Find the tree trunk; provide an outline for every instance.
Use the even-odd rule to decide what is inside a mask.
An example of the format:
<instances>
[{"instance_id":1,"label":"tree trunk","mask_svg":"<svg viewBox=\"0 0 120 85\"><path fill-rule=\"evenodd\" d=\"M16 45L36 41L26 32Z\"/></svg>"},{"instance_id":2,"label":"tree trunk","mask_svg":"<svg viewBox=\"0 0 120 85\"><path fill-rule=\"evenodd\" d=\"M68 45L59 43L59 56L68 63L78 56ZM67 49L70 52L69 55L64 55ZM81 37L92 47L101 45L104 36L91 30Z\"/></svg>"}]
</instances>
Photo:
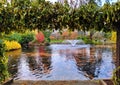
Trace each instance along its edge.
<instances>
[{"instance_id":1,"label":"tree trunk","mask_svg":"<svg viewBox=\"0 0 120 85\"><path fill-rule=\"evenodd\" d=\"M117 28L117 36L116 49L116 64L117 68L116 66L117 69L120 65L120 29ZM120 79L120 69L116 72L117 80ZM120 85L120 82L119 83Z\"/></svg>"}]
</instances>

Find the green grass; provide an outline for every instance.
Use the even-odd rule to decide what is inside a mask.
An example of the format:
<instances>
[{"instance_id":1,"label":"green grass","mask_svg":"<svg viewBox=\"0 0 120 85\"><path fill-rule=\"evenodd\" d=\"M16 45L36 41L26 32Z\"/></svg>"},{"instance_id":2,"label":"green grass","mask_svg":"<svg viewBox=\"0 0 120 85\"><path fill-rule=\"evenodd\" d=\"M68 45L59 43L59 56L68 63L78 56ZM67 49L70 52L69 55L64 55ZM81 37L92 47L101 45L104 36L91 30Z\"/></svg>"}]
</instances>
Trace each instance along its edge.
<instances>
[{"instance_id":1,"label":"green grass","mask_svg":"<svg viewBox=\"0 0 120 85\"><path fill-rule=\"evenodd\" d=\"M91 44L98 45L103 43L101 42L98 40L99 41L93 40L92 40L85 38L86 39L81 39L83 40L85 44ZM51 44L57 44L66 43L64 41L66 40L59 39L57 40L56 38L55 40L51 40L50 43ZM78 38L78 40L79 40L79 39Z\"/></svg>"},{"instance_id":2,"label":"green grass","mask_svg":"<svg viewBox=\"0 0 120 85\"><path fill-rule=\"evenodd\" d=\"M57 40L52 40L51 39L50 44L58 44L63 43L64 40L59 39Z\"/></svg>"}]
</instances>

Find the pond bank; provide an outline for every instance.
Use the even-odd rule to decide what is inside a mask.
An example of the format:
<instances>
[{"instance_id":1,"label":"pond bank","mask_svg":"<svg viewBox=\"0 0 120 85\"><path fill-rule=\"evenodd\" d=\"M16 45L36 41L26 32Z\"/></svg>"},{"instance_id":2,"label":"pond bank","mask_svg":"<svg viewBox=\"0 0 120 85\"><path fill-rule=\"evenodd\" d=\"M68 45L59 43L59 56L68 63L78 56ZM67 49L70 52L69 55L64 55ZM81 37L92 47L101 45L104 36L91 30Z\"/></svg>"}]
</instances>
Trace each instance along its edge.
<instances>
[{"instance_id":1,"label":"pond bank","mask_svg":"<svg viewBox=\"0 0 120 85\"><path fill-rule=\"evenodd\" d=\"M101 80L84 80L86 81L78 80L65 80L61 81L57 80L45 80L47 81L43 80L36 81L30 80L14 80L13 82L4 84L2 85L103 85L105 84L101 83Z\"/></svg>"}]
</instances>

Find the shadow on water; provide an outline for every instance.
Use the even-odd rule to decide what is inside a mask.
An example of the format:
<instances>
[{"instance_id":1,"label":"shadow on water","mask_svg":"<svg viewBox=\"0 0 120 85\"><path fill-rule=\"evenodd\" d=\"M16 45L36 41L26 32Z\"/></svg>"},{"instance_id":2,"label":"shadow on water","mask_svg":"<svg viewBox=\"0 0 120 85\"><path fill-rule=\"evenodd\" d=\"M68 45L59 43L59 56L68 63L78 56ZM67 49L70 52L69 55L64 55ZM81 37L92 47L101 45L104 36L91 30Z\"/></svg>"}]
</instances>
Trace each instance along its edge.
<instances>
[{"instance_id":1,"label":"shadow on water","mask_svg":"<svg viewBox=\"0 0 120 85\"><path fill-rule=\"evenodd\" d=\"M76 45L75 47L68 45L64 45L52 44L54 45L46 46L39 46L29 47L28 49L20 50L9 52L6 53L7 56L9 56L9 71L15 79L22 80L64 80L80 80L99 79L109 79L112 77L112 73L115 68L114 54L115 54L113 48L110 46L101 47L85 45ZM18 54L15 54L16 53Z\"/></svg>"}]
</instances>

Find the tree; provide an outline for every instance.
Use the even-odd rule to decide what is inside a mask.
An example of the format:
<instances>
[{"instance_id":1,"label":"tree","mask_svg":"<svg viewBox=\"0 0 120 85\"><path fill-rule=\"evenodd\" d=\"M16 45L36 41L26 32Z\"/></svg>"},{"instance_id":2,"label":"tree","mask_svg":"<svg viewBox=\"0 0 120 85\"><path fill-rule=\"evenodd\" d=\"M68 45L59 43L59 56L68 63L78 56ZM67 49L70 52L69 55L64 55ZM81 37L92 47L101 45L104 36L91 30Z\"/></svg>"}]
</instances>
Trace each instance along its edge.
<instances>
[{"instance_id":1,"label":"tree","mask_svg":"<svg viewBox=\"0 0 120 85\"><path fill-rule=\"evenodd\" d=\"M111 8L109 16L109 21L111 24L114 30L116 30L117 34L117 38L116 49L116 59L117 57L116 62L116 66L119 67L120 65L120 1L116 2L118 3L113 4L110 8ZM116 76L117 74L117 80L118 78L117 82L118 80L118 84L120 84L120 69L118 70Z\"/></svg>"},{"instance_id":2,"label":"tree","mask_svg":"<svg viewBox=\"0 0 120 85\"><path fill-rule=\"evenodd\" d=\"M116 3L111 5L110 3L107 3L103 5L99 11L100 12L102 12L96 17L95 21L96 20L95 22L98 24L96 24L98 28L98 30L111 31L113 30L117 32L117 36L116 47L116 67L117 69L120 65L120 28L119 30L120 24L120 2L119 1L117 2ZM119 82L116 84L119 85L120 83L120 69L116 72L117 80L115 81Z\"/></svg>"}]
</instances>

